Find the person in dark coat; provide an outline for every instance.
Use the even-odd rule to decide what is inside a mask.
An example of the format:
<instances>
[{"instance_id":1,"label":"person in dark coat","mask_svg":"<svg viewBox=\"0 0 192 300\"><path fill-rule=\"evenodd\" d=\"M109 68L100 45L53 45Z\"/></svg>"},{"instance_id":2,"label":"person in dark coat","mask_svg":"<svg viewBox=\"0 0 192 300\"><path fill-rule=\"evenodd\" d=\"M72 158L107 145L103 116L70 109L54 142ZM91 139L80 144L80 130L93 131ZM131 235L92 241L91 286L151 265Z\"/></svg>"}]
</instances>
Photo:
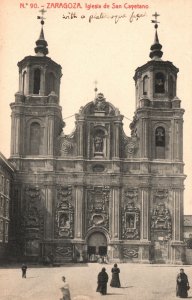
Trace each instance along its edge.
<instances>
[{"instance_id":1,"label":"person in dark coat","mask_svg":"<svg viewBox=\"0 0 192 300\"><path fill-rule=\"evenodd\" d=\"M184 269L180 269L180 273L177 276L176 283L177 281L176 292L176 296L182 298L187 298L188 296L189 284L187 275L184 273Z\"/></svg>"},{"instance_id":2,"label":"person in dark coat","mask_svg":"<svg viewBox=\"0 0 192 300\"><path fill-rule=\"evenodd\" d=\"M106 273L106 269L104 268L103 267L101 271L98 275L98 279L97 284L98 282L97 290L95 291L102 293L100 294L105 295L107 294L107 290L108 274Z\"/></svg>"},{"instance_id":3,"label":"person in dark coat","mask_svg":"<svg viewBox=\"0 0 192 300\"><path fill-rule=\"evenodd\" d=\"M21 271L22 269L22 278L26 278L27 265L26 264L22 264Z\"/></svg>"},{"instance_id":4,"label":"person in dark coat","mask_svg":"<svg viewBox=\"0 0 192 300\"><path fill-rule=\"evenodd\" d=\"M118 264L114 264L114 266L111 271L112 273L112 278L110 284L111 287L121 288L119 287L121 286L119 276L120 270L117 265Z\"/></svg>"}]
</instances>

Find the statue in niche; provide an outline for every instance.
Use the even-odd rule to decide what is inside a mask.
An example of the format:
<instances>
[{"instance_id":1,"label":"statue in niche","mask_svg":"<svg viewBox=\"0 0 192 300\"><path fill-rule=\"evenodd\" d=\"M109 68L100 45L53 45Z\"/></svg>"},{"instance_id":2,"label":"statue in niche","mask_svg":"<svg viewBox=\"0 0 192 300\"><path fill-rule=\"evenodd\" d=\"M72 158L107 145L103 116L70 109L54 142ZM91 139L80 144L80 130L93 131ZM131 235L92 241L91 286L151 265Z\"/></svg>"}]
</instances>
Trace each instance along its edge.
<instances>
[{"instance_id":1,"label":"statue in niche","mask_svg":"<svg viewBox=\"0 0 192 300\"><path fill-rule=\"evenodd\" d=\"M103 152L103 138L102 137L98 135L99 136L95 136L94 141L95 152Z\"/></svg>"},{"instance_id":2,"label":"statue in niche","mask_svg":"<svg viewBox=\"0 0 192 300\"><path fill-rule=\"evenodd\" d=\"M135 216L131 214L127 214L126 222L127 221L126 223L126 227L129 228L134 228L135 226Z\"/></svg>"},{"instance_id":3,"label":"statue in niche","mask_svg":"<svg viewBox=\"0 0 192 300\"><path fill-rule=\"evenodd\" d=\"M62 214L60 217L59 223L60 227L65 228L70 228L70 224L69 219L67 214Z\"/></svg>"}]
</instances>

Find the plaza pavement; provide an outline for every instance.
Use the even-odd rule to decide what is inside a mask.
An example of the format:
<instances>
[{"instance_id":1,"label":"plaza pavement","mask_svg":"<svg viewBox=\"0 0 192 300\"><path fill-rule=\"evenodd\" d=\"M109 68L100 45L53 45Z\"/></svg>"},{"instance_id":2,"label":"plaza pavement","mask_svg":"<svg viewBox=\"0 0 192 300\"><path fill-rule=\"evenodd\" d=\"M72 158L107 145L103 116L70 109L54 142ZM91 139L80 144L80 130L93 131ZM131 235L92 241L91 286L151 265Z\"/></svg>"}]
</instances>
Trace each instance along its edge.
<instances>
[{"instance_id":1,"label":"plaza pavement","mask_svg":"<svg viewBox=\"0 0 192 300\"><path fill-rule=\"evenodd\" d=\"M100 295L100 293L96 293L97 279L97 275L103 266L94 262L93 264L69 264L59 267L41 267L29 265L28 267L26 280L21 278L21 273L20 266L16 266L0 267L0 300L60 300L62 283L61 276L65 275L70 286L71 298L73 300L95 300L99 299L114 300L167 300L178 299L175 294L176 278L180 266L166 265L153 265L131 264L119 264L120 270L121 270L120 277L122 288L111 288L108 282L108 294L105 296ZM188 277L192 288L192 267L192 266L183 266ZM111 278L111 272L112 264L105 265L109 278L109 283ZM192 289L189 292L189 298L192 298Z\"/></svg>"}]
</instances>

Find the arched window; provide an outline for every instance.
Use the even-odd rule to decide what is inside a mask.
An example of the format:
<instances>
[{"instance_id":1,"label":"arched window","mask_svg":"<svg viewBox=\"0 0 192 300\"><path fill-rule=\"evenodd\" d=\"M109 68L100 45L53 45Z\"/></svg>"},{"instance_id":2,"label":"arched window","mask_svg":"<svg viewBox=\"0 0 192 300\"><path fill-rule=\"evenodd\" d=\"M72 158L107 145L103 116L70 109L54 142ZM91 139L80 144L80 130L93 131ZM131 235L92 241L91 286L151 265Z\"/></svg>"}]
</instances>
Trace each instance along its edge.
<instances>
[{"instance_id":1,"label":"arched window","mask_svg":"<svg viewBox=\"0 0 192 300\"><path fill-rule=\"evenodd\" d=\"M40 90L40 80L41 74L40 69L35 69L34 72L34 78L33 93L35 94L39 94Z\"/></svg>"},{"instance_id":2,"label":"arched window","mask_svg":"<svg viewBox=\"0 0 192 300\"><path fill-rule=\"evenodd\" d=\"M164 74L163 74L159 72L160 73L156 73L155 78L155 93L165 93L165 79Z\"/></svg>"},{"instance_id":3,"label":"arched window","mask_svg":"<svg viewBox=\"0 0 192 300\"><path fill-rule=\"evenodd\" d=\"M30 127L30 154L35 155L41 154L40 153L40 143L41 139L40 132L41 134L40 128L40 124L36 122L33 122Z\"/></svg>"},{"instance_id":4,"label":"arched window","mask_svg":"<svg viewBox=\"0 0 192 300\"><path fill-rule=\"evenodd\" d=\"M165 158L165 131L164 127L160 126L161 127L157 127L155 131L155 144L156 154L156 158L162 159Z\"/></svg>"},{"instance_id":5,"label":"arched window","mask_svg":"<svg viewBox=\"0 0 192 300\"><path fill-rule=\"evenodd\" d=\"M48 74L48 94L50 94L53 90L55 93L55 77L53 73L52 72Z\"/></svg>"},{"instance_id":6,"label":"arched window","mask_svg":"<svg viewBox=\"0 0 192 300\"><path fill-rule=\"evenodd\" d=\"M143 95L147 95L148 89L148 76L146 76L148 75L144 76L143 81Z\"/></svg>"},{"instance_id":7,"label":"arched window","mask_svg":"<svg viewBox=\"0 0 192 300\"><path fill-rule=\"evenodd\" d=\"M25 71L23 72L22 81L22 91L25 96L26 93L26 76L27 72Z\"/></svg>"}]
</instances>

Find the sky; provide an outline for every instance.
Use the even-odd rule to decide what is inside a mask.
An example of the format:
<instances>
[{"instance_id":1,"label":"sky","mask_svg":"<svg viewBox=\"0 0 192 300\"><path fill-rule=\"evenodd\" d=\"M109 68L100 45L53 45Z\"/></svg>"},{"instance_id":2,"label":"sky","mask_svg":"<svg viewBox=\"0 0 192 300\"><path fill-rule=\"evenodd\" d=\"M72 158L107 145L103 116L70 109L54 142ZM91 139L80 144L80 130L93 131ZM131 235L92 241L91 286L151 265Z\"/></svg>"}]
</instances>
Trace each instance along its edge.
<instances>
[{"instance_id":1,"label":"sky","mask_svg":"<svg viewBox=\"0 0 192 300\"><path fill-rule=\"evenodd\" d=\"M91 0L78 0L72 3L68 0L59 2L48 2L41 0L33 1L1 0L0 13L0 87L1 94L0 103L0 151L8 158L10 154L11 112L9 103L14 102L14 95L18 90L18 71L17 62L29 55L35 55L34 48L40 33L40 23L37 17L41 8L46 9L44 31L48 46L49 52L48 56L62 66L62 72L60 102L64 119L66 123L64 130L67 135L74 129L74 117L69 117L79 112L79 108L94 99L95 79L97 83L98 92L102 92L107 100L117 107L125 117L123 121L125 134L130 134L129 125L135 110L135 84L133 78L136 68L150 60L149 56L150 48L154 39L154 28L151 22L152 16L156 11L160 14L158 33L160 42L164 53L162 59L171 61L179 70L177 82L177 95L181 100L181 106L185 109L184 120L184 151L185 173L188 177L185 181L184 204L184 214L192 214L192 140L191 136L192 120L192 98L192 53L191 49L192 41L192 20L191 16L192 4L191 0L132 1L122 0L117 1ZM137 4L148 6L148 8L142 9L137 8L131 9L126 7ZM57 3L67 4L68 8L54 8ZM88 10L86 4L95 6ZM70 8L76 2L76 7ZM134 16L139 15L138 21ZM82 8L77 8L80 4Z\"/></svg>"}]
</instances>

